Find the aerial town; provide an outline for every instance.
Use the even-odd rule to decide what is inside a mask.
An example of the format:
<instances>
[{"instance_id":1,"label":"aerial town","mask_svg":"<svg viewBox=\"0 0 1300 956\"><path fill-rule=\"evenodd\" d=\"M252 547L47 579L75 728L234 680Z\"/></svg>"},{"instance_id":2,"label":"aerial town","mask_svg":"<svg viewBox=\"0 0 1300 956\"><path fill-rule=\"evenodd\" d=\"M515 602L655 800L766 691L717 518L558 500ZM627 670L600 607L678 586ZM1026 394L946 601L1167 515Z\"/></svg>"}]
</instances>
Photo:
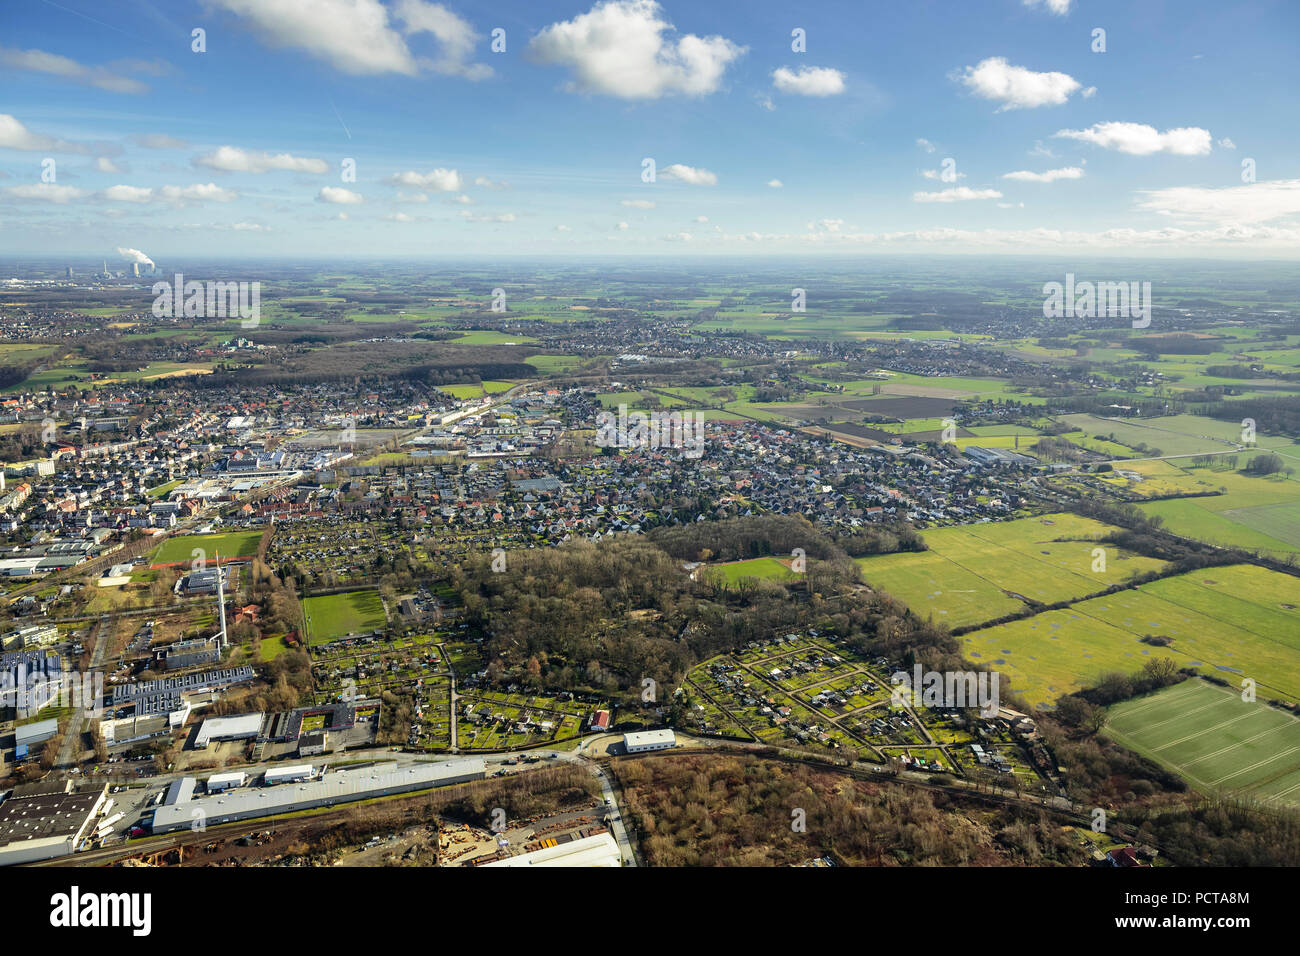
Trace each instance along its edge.
<instances>
[{"instance_id":1,"label":"aerial town","mask_svg":"<svg viewBox=\"0 0 1300 956\"><path fill-rule=\"evenodd\" d=\"M1092 929L1250 929L1249 872L1300 865L1300 156L1274 121L1291 105L1295 10L1261 0L1240 20L1209 4L986 0L935 18L908 5L867 13L760 6L747 14L640 0L469 9L423 0L209 0L165 5L74 1L12 18L0 60L9 93L0 115L0 867L42 923L177 938L187 906L295 867L298 905L336 898L334 867L372 869L374 902L427 905L394 871L477 880L477 868L748 869L909 872L880 891L884 907L964 893L973 868L1011 874L972 889L961 916L1013 905L1030 925L1057 912L1032 901L1073 898ZM1247 882L1192 883L1205 867Z\"/></svg>"}]
</instances>

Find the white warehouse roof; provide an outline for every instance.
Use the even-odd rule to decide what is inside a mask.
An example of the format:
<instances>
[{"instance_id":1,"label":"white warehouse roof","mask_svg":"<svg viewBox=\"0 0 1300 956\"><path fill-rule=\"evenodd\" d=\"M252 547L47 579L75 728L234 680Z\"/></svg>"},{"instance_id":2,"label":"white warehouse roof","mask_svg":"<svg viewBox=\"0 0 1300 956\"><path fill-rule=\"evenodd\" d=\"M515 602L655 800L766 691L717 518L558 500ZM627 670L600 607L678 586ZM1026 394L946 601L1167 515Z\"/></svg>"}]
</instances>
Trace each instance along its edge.
<instances>
[{"instance_id":1,"label":"white warehouse roof","mask_svg":"<svg viewBox=\"0 0 1300 956\"><path fill-rule=\"evenodd\" d=\"M313 772L313 766L309 764L267 769L264 775L264 783L270 785L285 780L292 780L311 776Z\"/></svg>"},{"instance_id":2,"label":"white warehouse roof","mask_svg":"<svg viewBox=\"0 0 1300 956\"><path fill-rule=\"evenodd\" d=\"M487 775L483 758L467 758L441 763L425 762L399 767L395 762L328 772L319 780L299 784L227 792L193 800L181 805L159 807L155 815L154 830L158 834L189 826L196 813L210 825L231 821L266 816L390 794L413 791L481 779Z\"/></svg>"},{"instance_id":3,"label":"white warehouse roof","mask_svg":"<svg viewBox=\"0 0 1300 956\"><path fill-rule=\"evenodd\" d=\"M606 832L524 854L486 863L483 867L528 867L532 866L551 867L616 867L621 865L621 858L618 846L610 834Z\"/></svg>"},{"instance_id":4,"label":"white warehouse roof","mask_svg":"<svg viewBox=\"0 0 1300 956\"><path fill-rule=\"evenodd\" d=\"M208 777L206 782L208 787L234 785L241 786L246 782L247 778L246 774L242 771L226 772Z\"/></svg>"},{"instance_id":5,"label":"white warehouse roof","mask_svg":"<svg viewBox=\"0 0 1300 956\"><path fill-rule=\"evenodd\" d=\"M626 748L654 745L676 745L674 730L668 729L656 730L626 733L624 740Z\"/></svg>"},{"instance_id":6,"label":"white warehouse roof","mask_svg":"<svg viewBox=\"0 0 1300 956\"><path fill-rule=\"evenodd\" d=\"M257 736L260 732L264 715L260 712L226 717L212 717L204 720L194 742L196 747L205 747L213 739L231 739Z\"/></svg>"}]
</instances>

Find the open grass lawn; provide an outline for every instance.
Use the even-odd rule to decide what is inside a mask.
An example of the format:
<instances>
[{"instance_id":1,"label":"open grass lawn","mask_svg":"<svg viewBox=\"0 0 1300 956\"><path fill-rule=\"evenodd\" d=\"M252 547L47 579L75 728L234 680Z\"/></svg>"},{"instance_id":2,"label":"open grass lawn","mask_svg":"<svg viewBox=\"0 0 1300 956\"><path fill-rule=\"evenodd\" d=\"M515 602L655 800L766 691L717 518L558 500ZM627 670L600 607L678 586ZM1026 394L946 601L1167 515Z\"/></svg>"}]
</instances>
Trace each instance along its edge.
<instances>
[{"instance_id":1,"label":"open grass lawn","mask_svg":"<svg viewBox=\"0 0 1300 956\"><path fill-rule=\"evenodd\" d=\"M338 594L309 597L303 601L310 644L321 643L352 633L364 633L383 627L387 620L382 600L376 590L364 590Z\"/></svg>"},{"instance_id":2,"label":"open grass lawn","mask_svg":"<svg viewBox=\"0 0 1300 956\"><path fill-rule=\"evenodd\" d=\"M1192 680L1111 707L1105 734L1122 745L1180 774L1201 792L1244 791L1254 798L1300 806L1300 719L1259 702L1244 702L1239 693L1199 680Z\"/></svg>"},{"instance_id":3,"label":"open grass lawn","mask_svg":"<svg viewBox=\"0 0 1300 956\"><path fill-rule=\"evenodd\" d=\"M709 567L707 573L721 579L724 586L732 586L747 578L786 580L795 579L798 575L791 569L789 559L780 559L773 557L759 558L722 564Z\"/></svg>"},{"instance_id":4,"label":"open grass lawn","mask_svg":"<svg viewBox=\"0 0 1300 956\"><path fill-rule=\"evenodd\" d=\"M1181 667L1196 667L1237 685L1244 676L1257 681L1259 697L1300 700L1300 578L1242 565L1191 572L1025 619L970 633L961 638L968 659L992 666L1011 679L1013 688L1035 706L1051 706L1057 697L1083 687L1094 686L1109 671L1136 673L1150 656L1169 656ZM1156 646L1141 640L1147 635L1172 639L1168 646Z\"/></svg>"},{"instance_id":5,"label":"open grass lawn","mask_svg":"<svg viewBox=\"0 0 1300 956\"><path fill-rule=\"evenodd\" d=\"M951 627L975 624L1021 610L1023 603L1004 594L1002 590L977 574L962 567L935 551L874 556L857 559L864 579L874 588L885 591L903 601L918 615L933 618L934 622Z\"/></svg>"},{"instance_id":6,"label":"open grass lawn","mask_svg":"<svg viewBox=\"0 0 1300 956\"><path fill-rule=\"evenodd\" d=\"M153 565L188 564L194 560L193 551L201 550L206 561L213 561L219 553L222 560L255 557L262 531L238 531L205 535L184 535L167 539L159 547L150 560Z\"/></svg>"}]
</instances>

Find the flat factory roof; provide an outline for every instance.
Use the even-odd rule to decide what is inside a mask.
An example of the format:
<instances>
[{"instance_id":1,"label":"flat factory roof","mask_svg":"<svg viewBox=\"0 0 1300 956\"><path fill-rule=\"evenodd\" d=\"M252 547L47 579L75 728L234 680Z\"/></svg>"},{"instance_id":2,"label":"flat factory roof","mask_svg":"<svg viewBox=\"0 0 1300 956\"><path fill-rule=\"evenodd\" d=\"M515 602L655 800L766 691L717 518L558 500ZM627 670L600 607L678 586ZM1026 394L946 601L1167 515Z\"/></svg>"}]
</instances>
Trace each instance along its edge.
<instances>
[{"instance_id":1,"label":"flat factory roof","mask_svg":"<svg viewBox=\"0 0 1300 956\"><path fill-rule=\"evenodd\" d=\"M669 729L654 730L637 732L630 732L625 734L625 747L661 744L675 744L675 735L673 730Z\"/></svg>"},{"instance_id":2,"label":"flat factory roof","mask_svg":"<svg viewBox=\"0 0 1300 956\"><path fill-rule=\"evenodd\" d=\"M481 779L487 774L483 758L464 758L440 763L426 762L400 767L394 762L326 773L320 780L292 785L241 790L195 799L183 805L159 807L155 815L154 831L161 832L189 826L196 808L210 824L230 820L273 815L314 806L324 806L386 794L431 788L472 779Z\"/></svg>"}]
</instances>

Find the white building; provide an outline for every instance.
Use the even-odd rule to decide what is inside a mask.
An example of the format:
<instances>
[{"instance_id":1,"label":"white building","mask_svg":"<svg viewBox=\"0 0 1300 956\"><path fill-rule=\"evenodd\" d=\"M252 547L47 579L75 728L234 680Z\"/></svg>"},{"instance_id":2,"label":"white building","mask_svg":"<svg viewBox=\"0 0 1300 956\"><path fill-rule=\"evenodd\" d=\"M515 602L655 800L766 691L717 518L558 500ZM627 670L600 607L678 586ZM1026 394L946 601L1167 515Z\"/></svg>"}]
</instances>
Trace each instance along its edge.
<instances>
[{"instance_id":1,"label":"white building","mask_svg":"<svg viewBox=\"0 0 1300 956\"><path fill-rule=\"evenodd\" d=\"M260 733L263 720L263 713L251 713L237 716L206 718L201 725L194 742L194 748L199 749L206 748L212 740L234 740L256 738Z\"/></svg>"},{"instance_id":2,"label":"white building","mask_svg":"<svg viewBox=\"0 0 1300 956\"><path fill-rule=\"evenodd\" d=\"M483 864L484 867L617 867L622 865L621 855L617 844L611 835L606 832Z\"/></svg>"},{"instance_id":3,"label":"white building","mask_svg":"<svg viewBox=\"0 0 1300 956\"><path fill-rule=\"evenodd\" d=\"M666 749L670 749L676 746L675 733L669 729L636 732L625 733L624 741L626 753L634 753Z\"/></svg>"},{"instance_id":4,"label":"white building","mask_svg":"<svg viewBox=\"0 0 1300 956\"><path fill-rule=\"evenodd\" d=\"M244 786L247 781L247 774L241 771L235 771L211 776L206 780L206 789L208 793L216 793Z\"/></svg>"},{"instance_id":5,"label":"white building","mask_svg":"<svg viewBox=\"0 0 1300 956\"><path fill-rule=\"evenodd\" d=\"M288 767L268 769L264 775L264 784L270 786L287 783L304 781L310 779L313 773L313 767L309 765L297 765Z\"/></svg>"}]
</instances>

